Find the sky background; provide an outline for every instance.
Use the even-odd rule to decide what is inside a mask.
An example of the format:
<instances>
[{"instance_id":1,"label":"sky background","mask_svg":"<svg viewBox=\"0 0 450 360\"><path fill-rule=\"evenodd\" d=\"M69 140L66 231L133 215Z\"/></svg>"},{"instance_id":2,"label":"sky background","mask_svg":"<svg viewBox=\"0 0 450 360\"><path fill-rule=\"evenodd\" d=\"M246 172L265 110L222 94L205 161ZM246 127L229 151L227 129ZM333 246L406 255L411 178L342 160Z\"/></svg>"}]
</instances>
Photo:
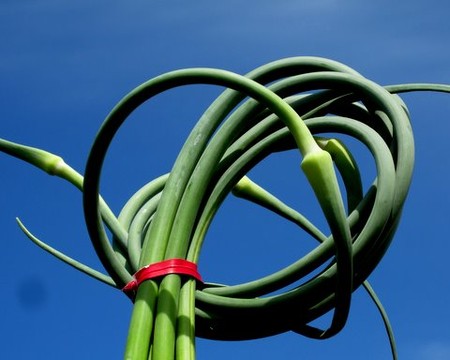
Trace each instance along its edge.
<instances>
[{"instance_id":1,"label":"sky background","mask_svg":"<svg viewBox=\"0 0 450 360\"><path fill-rule=\"evenodd\" d=\"M223 1L108 1L4 0L0 2L0 138L46 149L63 157L73 167L82 173L90 146L103 119L120 98L144 81L169 70L197 66L217 67L243 73L270 61L290 56L313 55L339 60L382 85L410 82L431 82L450 83L450 26L448 20L450 4L445 0L379 1L295 0ZM85 230L80 193L62 180L53 178L24 163L0 154L0 224L2 228L0 258L0 359L121 359L132 306L123 294L76 271L34 246L20 231L14 219L18 215L37 236L80 261L101 269ZM450 161L448 156L450 97L444 94L419 93L402 96L410 109L416 141L416 166L411 190L399 229L388 252L370 279L388 312L395 331L400 358L414 360L442 360L450 358L450 336L448 332L450 289L448 279L450 176ZM160 97L124 125L107 158L101 191L115 213L141 185L169 170L181 145L203 110L222 89L210 87L193 87ZM200 270L206 281L234 283L257 278L293 261L305 250L303 243L310 242L299 230L250 205L230 199L223 207L212 227L201 257ZM315 341L290 333L267 339L244 342L197 341L198 359L286 359L294 357L305 359L389 359L390 349L380 318L364 291L356 290L347 327L331 340ZM253 173L260 183L273 185L274 192L290 203L308 209L303 193L309 191L295 183L299 157L288 154L270 159Z\"/></svg>"}]
</instances>

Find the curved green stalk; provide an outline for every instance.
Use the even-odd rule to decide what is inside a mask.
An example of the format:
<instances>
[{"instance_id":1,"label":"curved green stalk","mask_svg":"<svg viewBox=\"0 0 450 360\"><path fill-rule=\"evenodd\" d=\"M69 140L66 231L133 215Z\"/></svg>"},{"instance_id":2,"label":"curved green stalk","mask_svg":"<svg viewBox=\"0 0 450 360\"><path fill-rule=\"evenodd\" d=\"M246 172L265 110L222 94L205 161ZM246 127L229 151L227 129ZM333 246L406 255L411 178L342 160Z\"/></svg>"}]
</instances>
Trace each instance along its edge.
<instances>
[{"instance_id":1,"label":"curved green stalk","mask_svg":"<svg viewBox=\"0 0 450 360\"><path fill-rule=\"evenodd\" d=\"M55 249L44 242L40 240L29 231L21 221L19 218L16 218L18 224L20 228L31 241L41 248L57 258L62 261L80 271L110 286L117 287L113 280L108 276L102 273L87 266Z\"/></svg>"},{"instance_id":2,"label":"curved green stalk","mask_svg":"<svg viewBox=\"0 0 450 360\"><path fill-rule=\"evenodd\" d=\"M236 185L233 190L234 195L252 202L268 209L302 227L305 231L311 227L313 229L310 233L314 238L320 242L324 242L326 238L322 233L317 233L315 227L306 220L305 225L304 217L293 209L289 207L264 189L252 181L245 175ZM357 192L354 196L348 195L348 205L351 209L351 203L358 199L358 204L362 197L361 183L355 185L355 179L359 179L359 172L355 161L345 146L334 139L327 140L321 139L318 143L325 148L331 149L326 145L333 143L331 150L333 154L333 159L338 159L337 166L341 173L346 172L348 173L342 177L352 179L352 180L346 183L346 189L348 193ZM393 329L389 319L388 315L373 288L368 281L364 281L363 286L376 306L384 324L389 340L392 356L394 360L398 359L397 349Z\"/></svg>"},{"instance_id":3,"label":"curved green stalk","mask_svg":"<svg viewBox=\"0 0 450 360\"><path fill-rule=\"evenodd\" d=\"M69 182L81 191L83 191L83 177L66 163L61 157L44 150L11 142L6 140L0 139L0 150L12 156L16 157L33 165L51 175L59 177ZM112 286L118 287L117 282L112 279L65 255L38 239L29 232L22 223L18 221L19 225L30 240L51 254L79 270L86 273L91 276L109 284L115 284ZM125 249L127 246L126 241L127 235L106 203L101 196L98 196L101 216L111 231L115 234L119 245ZM121 266L116 258L111 260L117 263L117 267ZM128 279L131 279L131 275L127 274ZM109 246L110 252L113 247Z\"/></svg>"}]
</instances>

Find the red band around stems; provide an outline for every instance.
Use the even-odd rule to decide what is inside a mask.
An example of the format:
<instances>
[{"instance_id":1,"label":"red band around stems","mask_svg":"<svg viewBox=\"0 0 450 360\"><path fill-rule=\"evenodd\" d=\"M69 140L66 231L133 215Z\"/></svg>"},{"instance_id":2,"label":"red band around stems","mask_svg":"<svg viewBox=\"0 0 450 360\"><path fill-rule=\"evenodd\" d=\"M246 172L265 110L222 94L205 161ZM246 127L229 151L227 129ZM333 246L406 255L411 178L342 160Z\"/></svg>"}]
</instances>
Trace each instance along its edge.
<instances>
[{"instance_id":1,"label":"red band around stems","mask_svg":"<svg viewBox=\"0 0 450 360\"><path fill-rule=\"evenodd\" d=\"M189 276L201 282L202 280L197 268L197 264L184 259L170 259L145 266L136 272L133 280L126 284L122 291L132 299L135 297L138 287L143 281L171 274L176 274Z\"/></svg>"}]
</instances>

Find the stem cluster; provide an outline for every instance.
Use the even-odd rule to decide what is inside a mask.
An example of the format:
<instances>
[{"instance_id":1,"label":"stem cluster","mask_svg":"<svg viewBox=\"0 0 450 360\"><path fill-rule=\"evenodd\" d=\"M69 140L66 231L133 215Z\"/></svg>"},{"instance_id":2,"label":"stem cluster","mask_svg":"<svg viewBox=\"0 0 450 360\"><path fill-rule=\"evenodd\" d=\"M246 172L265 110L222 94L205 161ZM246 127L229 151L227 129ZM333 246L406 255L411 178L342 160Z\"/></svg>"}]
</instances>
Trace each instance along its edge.
<instances>
[{"instance_id":1,"label":"stem cluster","mask_svg":"<svg viewBox=\"0 0 450 360\"><path fill-rule=\"evenodd\" d=\"M197 264L205 235L220 205L230 193L264 207L298 226L319 242L316 248L289 266L258 280L232 286L207 283L198 288L195 280L174 274L146 281L139 286L134 302L124 359L143 360L195 359L195 335L213 339L251 339L292 331L317 339L332 337L344 327L349 313L352 292L362 284L377 304L389 334L394 359L396 354L392 331L384 309L366 280L386 251L395 232L411 179L414 157L414 142L406 108L394 93L421 90L450 91L449 86L428 84L401 85L384 88L368 80L342 64L322 58L296 57L268 63L244 76L217 69L186 69L167 73L143 83L122 99L104 121L93 144L83 177L53 154L0 139L0 150L29 162L51 174L66 179L82 191L86 223L92 243L109 277L64 255L38 239L19 223L29 238L47 251L80 270L110 285L121 288L131 280L134 273L144 266L168 259L182 258ZM192 84L210 84L228 88L209 107L192 130L170 172L148 183L129 200L117 218L98 194L102 165L110 144L127 117L140 105L168 89ZM322 209L330 231L329 235L323 234L305 217L250 180L245 174L271 154L298 148L301 166ZM322 134L348 135L365 145L372 155L377 173L370 186L364 189L356 161L342 141ZM310 323L330 310L334 313L328 329L313 328ZM111 230L114 239L109 239L103 224ZM339 185L338 177L342 178L343 190Z\"/></svg>"}]
</instances>

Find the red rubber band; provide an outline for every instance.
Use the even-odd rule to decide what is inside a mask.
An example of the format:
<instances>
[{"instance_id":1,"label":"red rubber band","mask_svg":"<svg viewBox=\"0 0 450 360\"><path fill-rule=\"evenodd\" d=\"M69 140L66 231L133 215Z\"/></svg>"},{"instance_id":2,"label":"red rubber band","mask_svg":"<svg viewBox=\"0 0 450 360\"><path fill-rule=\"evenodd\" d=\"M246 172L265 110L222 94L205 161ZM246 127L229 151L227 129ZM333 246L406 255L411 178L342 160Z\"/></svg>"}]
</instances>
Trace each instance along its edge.
<instances>
[{"instance_id":1,"label":"red rubber band","mask_svg":"<svg viewBox=\"0 0 450 360\"><path fill-rule=\"evenodd\" d=\"M148 265L135 272L134 279L123 287L122 291L131 298L135 297L138 287L143 281L171 274L185 275L193 278L198 281L203 282L202 278L198 271L197 264L184 259L170 259Z\"/></svg>"}]
</instances>

